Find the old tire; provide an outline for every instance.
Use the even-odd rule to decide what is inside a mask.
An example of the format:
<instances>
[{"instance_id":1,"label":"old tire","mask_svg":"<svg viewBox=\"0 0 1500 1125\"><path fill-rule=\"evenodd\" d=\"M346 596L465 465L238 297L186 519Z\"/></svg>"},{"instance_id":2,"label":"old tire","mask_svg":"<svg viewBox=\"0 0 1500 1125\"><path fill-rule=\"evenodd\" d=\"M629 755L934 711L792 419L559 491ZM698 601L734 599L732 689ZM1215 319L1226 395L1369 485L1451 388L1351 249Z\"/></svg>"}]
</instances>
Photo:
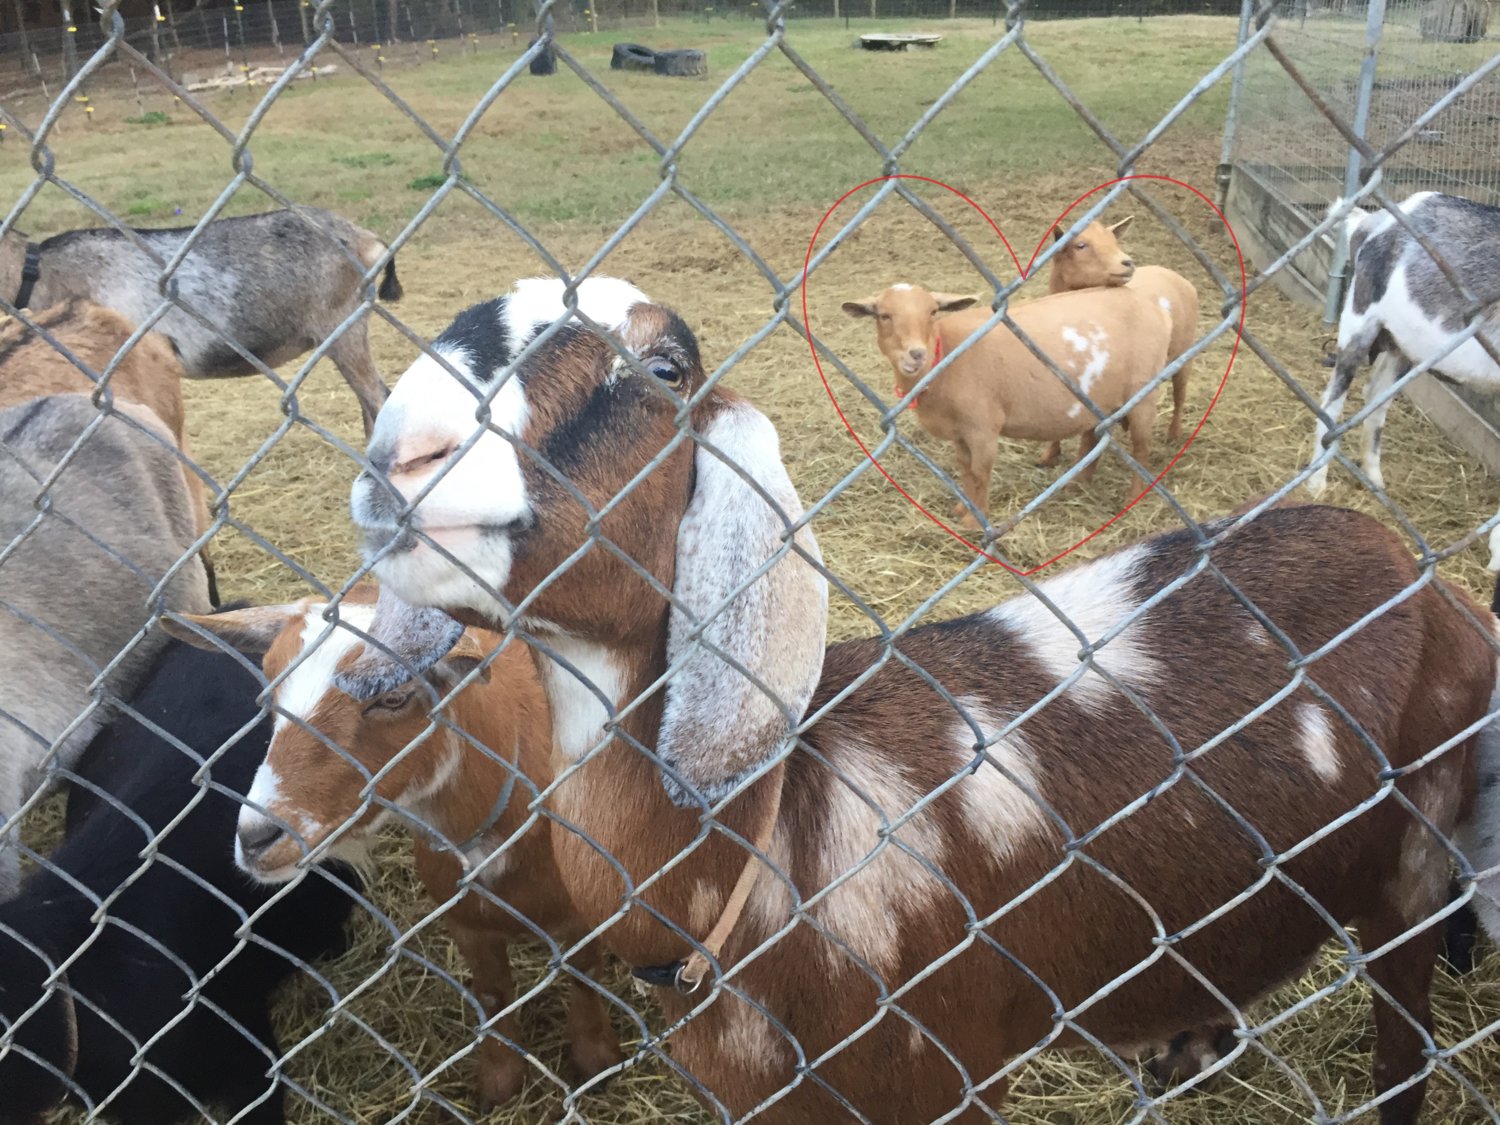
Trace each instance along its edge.
<instances>
[{"instance_id":1,"label":"old tire","mask_svg":"<svg viewBox=\"0 0 1500 1125\"><path fill-rule=\"evenodd\" d=\"M549 42L541 52L530 61L529 68L531 74L541 76L553 75L556 71L556 55L552 46ZM533 39L528 47L533 45L538 41Z\"/></svg>"},{"instance_id":2,"label":"old tire","mask_svg":"<svg viewBox=\"0 0 1500 1125\"><path fill-rule=\"evenodd\" d=\"M642 45L630 43L616 43L613 48L610 66L614 70L652 70L658 53Z\"/></svg>"},{"instance_id":3,"label":"old tire","mask_svg":"<svg viewBox=\"0 0 1500 1125\"><path fill-rule=\"evenodd\" d=\"M672 50L656 52L653 69L656 74L671 76L702 76L708 73L705 52L697 50Z\"/></svg>"}]
</instances>

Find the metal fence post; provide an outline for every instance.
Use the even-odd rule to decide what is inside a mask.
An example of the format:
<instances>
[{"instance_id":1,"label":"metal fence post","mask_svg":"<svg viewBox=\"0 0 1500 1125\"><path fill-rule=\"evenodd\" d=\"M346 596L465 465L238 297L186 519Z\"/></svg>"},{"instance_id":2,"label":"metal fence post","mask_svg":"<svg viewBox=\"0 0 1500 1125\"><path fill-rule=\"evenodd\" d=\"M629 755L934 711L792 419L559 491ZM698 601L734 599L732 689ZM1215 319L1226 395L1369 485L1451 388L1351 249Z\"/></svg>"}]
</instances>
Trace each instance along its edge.
<instances>
[{"instance_id":1,"label":"metal fence post","mask_svg":"<svg viewBox=\"0 0 1500 1125\"><path fill-rule=\"evenodd\" d=\"M1362 60L1351 127L1355 135L1361 139L1365 136L1386 11L1385 0L1370 0L1367 11L1365 52ZM1324 321L1331 324L1337 321L1347 271L1349 243L1347 224L1341 223L1336 230L1335 247L1325 304ZM1361 161L1359 151L1351 146L1348 153L1343 193L1346 200L1359 190Z\"/></svg>"},{"instance_id":2,"label":"metal fence post","mask_svg":"<svg viewBox=\"0 0 1500 1125\"><path fill-rule=\"evenodd\" d=\"M1231 165L1244 83L1245 60L1241 58L1233 69L1220 161L1216 171L1217 203L1221 208L1225 207L1230 184ZM1237 33L1236 46L1242 48L1248 36L1252 13L1256 5L1256 0L1242 0Z\"/></svg>"}]
</instances>

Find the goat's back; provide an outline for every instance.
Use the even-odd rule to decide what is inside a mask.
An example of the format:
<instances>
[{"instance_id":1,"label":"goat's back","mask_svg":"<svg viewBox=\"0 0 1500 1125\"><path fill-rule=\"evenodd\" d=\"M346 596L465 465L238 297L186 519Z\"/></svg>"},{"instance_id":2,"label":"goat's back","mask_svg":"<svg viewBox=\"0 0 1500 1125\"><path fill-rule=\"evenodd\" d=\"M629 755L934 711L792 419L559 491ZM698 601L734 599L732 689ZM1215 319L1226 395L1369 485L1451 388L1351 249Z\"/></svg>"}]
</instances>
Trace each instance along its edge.
<instances>
[{"instance_id":1,"label":"goat's back","mask_svg":"<svg viewBox=\"0 0 1500 1125\"><path fill-rule=\"evenodd\" d=\"M67 454L99 412L85 395L55 395L0 412L0 544L9 549L0 564L0 602L10 608L0 616L0 786L0 820L43 780L37 771L48 745L91 703L90 683L128 645L135 644L106 681L109 694L128 696L163 639L156 631L137 638L149 618L150 592L187 551L195 538L192 510L168 434L152 427L154 415L119 408L133 419L106 417L69 459ZM165 586L165 604L171 608L203 613L209 606L202 562L192 556ZM106 717L98 710L69 736L61 757L70 762ZM56 470L44 512L35 507L44 483Z\"/></svg>"},{"instance_id":2,"label":"goat's back","mask_svg":"<svg viewBox=\"0 0 1500 1125\"><path fill-rule=\"evenodd\" d=\"M1200 299L1196 288L1180 274L1166 267L1148 265L1137 267L1128 287L1136 289L1160 306L1171 321L1168 357L1174 358L1193 344L1198 337L1198 323Z\"/></svg>"},{"instance_id":3,"label":"goat's back","mask_svg":"<svg viewBox=\"0 0 1500 1125\"><path fill-rule=\"evenodd\" d=\"M0 329L0 408L10 407L44 395L72 393L94 394L98 384L48 341L17 320ZM183 369L166 338L152 331L137 341L108 379L109 394L117 401L135 402L152 410L168 428L179 447L185 447L185 415L181 385ZM134 332L134 326L117 312L87 301L73 300L32 316L36 323L97 375L101 374Z\"/></svg>"},{"instance_id":4,"label":"goat's back","mask_svg":"<svg viewBox=\"0 0 1500 1125\"><path fill-rule=\"evenodd\" d=\"M1338 509L1303 507L1270 510L1212 550L1212 562L1268 620L1258 620L1210 571L1195 575L1099 649L1094 659L1171 731L1175 748L1120 688L1091 671L998 742L1001 731L1075 672L1081 641L1029 594L981 614L912 631L896 647L962 705L964 717L917 673L891 660L807 731L815 753L791 756L773 858L792 878L817 925L799 925L743 976L747 991L785 1021L810 1058L840 1042L874 1012L873 972L890 991L943 962L900 1003L979 1077L1053 1031L1052 1013L1106 992L1076 1023L1124 1051L1227 1016L1222 1002L1167 956L1130 980L1111 984L1156 956L1158 932L1235 1004L1245 1004L1296 974L1334 932L1322 914L1356 924L1412 888L1400 862L1437 844L1380 783L1382 768L1407 766L1483 716L1495 678L1489 614L1450 590L1461 611L1431 586L1394 605L1315 661L1299 686L1278 631L1303 655L1317 651L1419 578L1401 541L1367 516ZM959 1098L951 1067L905 1020L886 1020L827 1066L826 1077L876 1121L916 1120L952 1107ZM1093 643L1196 563L1195 539L1183 532L1152 538L1044 582L1047 594ZM1446 834L1454 828L1470 772L1464 743L1400 782L1400 788ZM812 714L880 659L881 641L867 640L831 648ZM738 949L750 950L791 914L791 899L776 880L759 884ZM963 896L977 917L997 919L967 949ZM750 1100L786 1076L771 1066ZM878 854L882 826L909 815ZM1187 936L1181 934L1224 907L1227 913Z\"/></svg>"},{"instance_id":5,"label":"goat's back","mask_svg":"<svg viewBox=\"0 0 1500 1125\"><path fill-rule=\"evenodd\" d=\"M257 369L226 342L226 337L271 367L295 358L322 341L353 309L359 276L379 255L370 247L373 236L341 216L314 207L214 220L197 236L173 276L180 300L206 319L208 325L174 307L157 322L157 330L175 342L188 376L196 378L253 374ZM109 227L65 232L41 243L42 270L31 304L42 309L70 297L84 297L113 308L138 324L161 306L160 264L122 233ZM133 232L164 262L178 254L193 228L138 229Z\"/></svg>"}]
</instances>

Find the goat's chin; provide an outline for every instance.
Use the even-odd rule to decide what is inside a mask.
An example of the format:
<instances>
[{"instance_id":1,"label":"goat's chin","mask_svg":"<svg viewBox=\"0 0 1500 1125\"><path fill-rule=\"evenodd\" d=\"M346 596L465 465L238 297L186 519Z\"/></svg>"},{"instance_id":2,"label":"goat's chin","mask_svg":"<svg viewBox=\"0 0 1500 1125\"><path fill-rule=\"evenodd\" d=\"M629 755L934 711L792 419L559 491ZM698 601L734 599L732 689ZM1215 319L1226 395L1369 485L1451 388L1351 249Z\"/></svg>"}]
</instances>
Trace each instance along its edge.
<instances>
[{"instance_id":1,"label":"goat's chin","mask_svg":"<svg viewBox=\"0 0 1500 1125\"><path fill-rule=\"evenodd\" d=\"M319 855L316 863L307 862L300 847L293 846L294 856L281 863L250 863L245 860L236 843L235 865L256 883L265 886L281 886L296 880L306 872L310 878L321 878L312 869L331 863L343 863L354 869L368 885L375 881L376 873L369 843L363 836L352 838L346 836L335 845L324 849Z\"/></svg>"},{"instance_id":2,"label":"goat's chin","mask_svg":"<svg viewBox=\"0 0 1500 1125\"><path fill-rule=\"evenodd\" d=\"M485 589L502 590L511 569L511 546L507 537L476 532L461 534L446 532L438 539L443 551L419 540L407 549L394 551L375 564L374 573L381 585L410 605L442 609L467 624L502 624L506 618L504 605Z\"/></svg>"}]
</instances>

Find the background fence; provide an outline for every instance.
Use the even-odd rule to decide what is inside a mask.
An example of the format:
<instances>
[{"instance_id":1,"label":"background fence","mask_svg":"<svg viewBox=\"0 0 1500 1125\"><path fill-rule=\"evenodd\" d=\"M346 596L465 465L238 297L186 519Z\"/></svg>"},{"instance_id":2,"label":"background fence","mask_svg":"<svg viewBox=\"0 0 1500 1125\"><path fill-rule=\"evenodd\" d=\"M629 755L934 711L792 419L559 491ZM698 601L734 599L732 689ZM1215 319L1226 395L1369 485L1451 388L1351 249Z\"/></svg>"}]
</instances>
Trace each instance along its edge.
<instances>
[{"instance_id":1,"label":"background fence","mask_svg":"<svg viewBox=\"0 0 1500 1125\"><path fill-rule=\"evenodd\" d=\"M244 4L192 7L180 12L168 2L151 13L124 19L124 38L169 74L201 76L247 64L285 65L315 34L310 0L252 0ZM328 7L332 37L349 46L381 46L383 57L394 62L436 60L456 50L478 49L472 37L522 44L532 38L533 6L528 0L344 0ZM77 69L77 60L102 47L105 34L85 16L71 24L0 32L0 94L43 93L44 82L60 85ZM704 23L764 20L762 0L701 4L694 0L605 0L598 4L569 0L549 9L559 33L659 26L661 18ZM840 7L839 0L804 0L783 9L785 19L843 17L850 26L880 19L1002 18L1003 4L994 0L855 0ZM1053 0L1035 5L1030 18L1149 17L1178 14L1236 14L1238 5L1228 0ZM117 64L100 69L98 79L125 81Z\"/></svg>"},{"instance_id":2,"label":"background fence","mask_svg":"<svg viewBox=\"0 0 1500 1125\"><path fill-rule=\"evenodd\" d=\"M1271 283L1331 224L1313 207L1343 182L1363 27L1358 13L1293 3L1266 13L1196 4L1186 15L1159 4L931 8L913 24L955 12L941 52L877 61L849 50L849 35L803 5L735 14L705 10L666 26L676 44L715 36L709 81L649 86L611 75L588 9L547 8L540 26L507 7L397 8L408 29L399 50L374 37L390 8L313 7L249 5L131 26L107 6L98 30L76 32L80 70L62 86L59 56L31 47L48 89L40 107L21 61L0 177L10 195L4 226L48 235L89 215L108 224L181 222L288 201L333 206L379 228L401 265L403 304L364 300L383 367L400 371L461 308L533 273L626 272L693 322L713 379L730 378L777 421L784 457L825 551L835 639L879 634L888 657L916 626L1036 589L923 524L845 440L805 359L812 340L856 430L928 507L944 511L956 494L949 452L903 421L865 325L840 322L837 303L916 270L948 287L1014 292L1020 281L985 223L939 190L888 180L838 216L806 265L810 227L841 190L882 174L932 174L989 199L1003 224L1041 238L1060 210L1093 184L1148 170L1209 186L1232 113L1230 165L1312 188L1299 199L1310 225L1282 254L1254 256L1240 367L1221 385L1244 309L1235 244L1213 215L1159 182L1116 183L1071 213L1133 210L1139 246L1194 279L1204 304L1192 407L1215 413L1172 476L1085 551L1187 526L1211 559L1209 520L1259 494L1291 490L1305 474L1325 326L1277 298ZM538 1014L551 984L577 978L576 945L552 941L518 973L532 1084L523 1098L487 1118L473 1087L469 1054L495 1037L472 1030L480 1004L440 926L454 906L425 900L399 837L378 841L352 952L305 973L278 1023L282 1046L264 1060L297 1121L704 1119L654 1001L617 969L600 984L631 1058L607 1091L569 1079L560 1061L566 1021ZM348 491L363 445L350 393L321 370L318 351L276 372L186 389L195 455L212 483L215 556L221 590L260 602L342 594L363 567L349 531ZM1233 1081L1200 1099L1149 1090L1131 1060L1105 1050L1063 1063L1039 1045L1017 1061L1014 1121L1374 1119L1367 1051L1369 964L1341 945L1302 980L1240 1018ZM1391 487L1377 496L1340 477L1337 501L1377 514L1413 542L1426 584L1438 566L1487 602L1492 579L1475 557L1498 498L1492 482L1413 413L1393 412L1387 449ZM1487 103L1471 101L1497 74L1493 39L1417 56L1408 31L1430 7L1391 5L1400 85L1372 106L1365 134L1379 155L1434 106L1442 184L1493 192L1493 153L1481 139ZM1030 449L1003 455L995 495L1016 526L994 550L1025 571L1090 533L1158 475L1111 439L1098 447L1110 495L1061 496L1080 470L1038 471ZM1428 1054L1434 1120L1498 1120L1493 964L1439 988L1440 1029ZM872 813L831 888L859 887L940 798L936 786L893 819ZM331 81L193 93L176 82L223 66L277 60L297 68L338 63ZM0 840L42 867L60 831L56 811L32 800ZM1067 660L1138 623L1149 605L1103 625L1083 612L1058 643ZM559 73L527 83L525 43L551 19L562 55ZM1388 191L1400 198L1403 170L1434 167L1417 142L1390 153ZM1308 111L1274 45L1327 95L1327 109ZM1059 27L1059 15L1140 15L1140 26ZM169 862L156 839L123 879L128 889ZM976 728L993 750L1020 725L1010 716ZM145 122L138 97L171 99L171 122ZM1260 856L1268 878L1283 880L1291 846ZM1396 593L1351 631L1358 635L1416 591ZM865 915L844 943L856 949L884 920ZM650 15L633 7L596 15L604 28ZM515 42L452 42L516 24ZM211 972L193 969L183 1004L198 1001ZM1392 790L1387 770L1377 796L1331 819L1353 819ZM0 1026L0 1067L22 1025ZM989 1075L962 1081L963 1097L983 1096ZM799 297L814 278L825 287L805 314ZM962 716L960 694L939 682L933 689ZM88 902L110 928L109 893ZM74 950L38 951L51 971ZM798 923L815 926L820 908L800 903ZM1227 723L1226 740L1242 733L1250 713ZM89 121L73 99L92 89Z\"/></svg>"}]
</instances>

